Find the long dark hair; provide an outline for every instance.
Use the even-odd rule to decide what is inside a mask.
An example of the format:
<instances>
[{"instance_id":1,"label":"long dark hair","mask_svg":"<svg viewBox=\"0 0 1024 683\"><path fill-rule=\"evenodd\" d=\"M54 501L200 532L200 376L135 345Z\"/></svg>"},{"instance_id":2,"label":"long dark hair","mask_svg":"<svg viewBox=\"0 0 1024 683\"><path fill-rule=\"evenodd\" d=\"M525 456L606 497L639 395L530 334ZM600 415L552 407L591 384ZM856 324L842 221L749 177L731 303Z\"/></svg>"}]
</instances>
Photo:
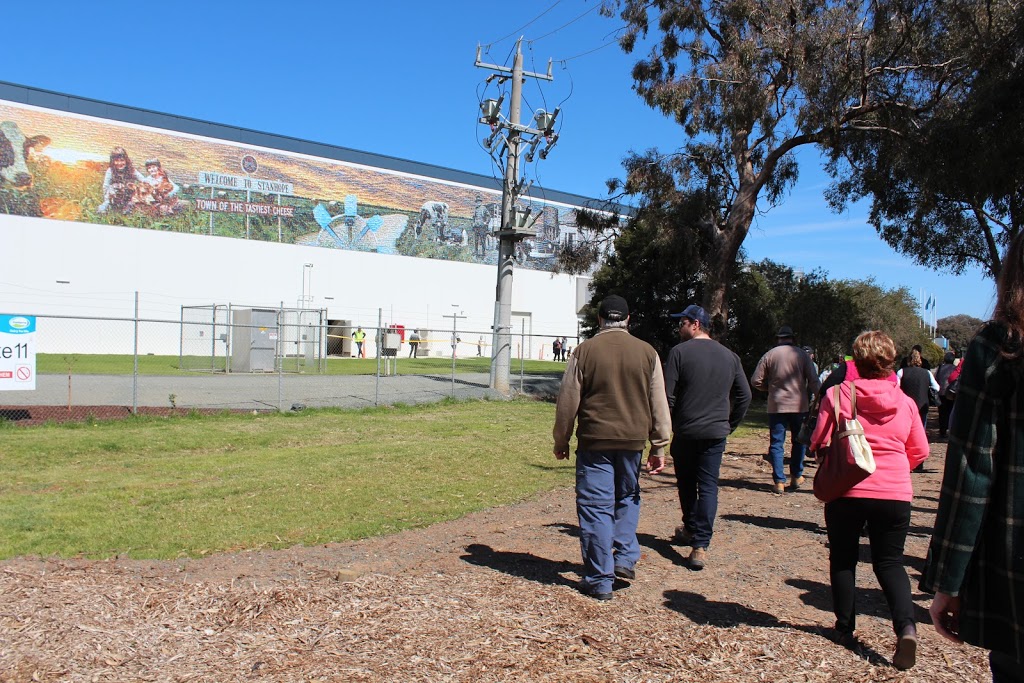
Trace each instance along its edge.
<instances>
[{"instance_id":1,"label":"long dark hair","mask_svg":"<svg viewBox=\"0 0 1024 683\"><path fill-rule=\"evenodd\" d=\"M1012 240L1003 259L997 286L997 300L993 315L994 320L1005 326L1007 330L1007 336L1002 353L1007 358L1020 359L1024 353L1024 289L1024 231L1020 231Z\"/></svg>"},{"instance_id":2,"label":"long dark hair","mask_svg":"<svg viewBox=\"0 0 1024 683\"><path fill-rule=\"evenodd\" d=\"M136 180L134 166L126 151L123 147L118 146L113 148L110 154L110 163L109 167L112 172L112 178L113 182L128 183ZM123 170L119 171L114 165L114 160L119 157L125 159L126 164Z\"/></svg>"}]
</instances>

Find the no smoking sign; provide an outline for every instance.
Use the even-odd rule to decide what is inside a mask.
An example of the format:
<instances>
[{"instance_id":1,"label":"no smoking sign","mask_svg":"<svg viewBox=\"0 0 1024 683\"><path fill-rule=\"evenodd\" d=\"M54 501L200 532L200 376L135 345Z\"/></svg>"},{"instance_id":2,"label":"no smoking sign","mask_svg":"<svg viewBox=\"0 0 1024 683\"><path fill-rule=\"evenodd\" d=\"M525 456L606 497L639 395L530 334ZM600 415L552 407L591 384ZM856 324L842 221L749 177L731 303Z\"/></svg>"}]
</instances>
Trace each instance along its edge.
<instances>
[{"instance_id":1,"label":"no smoking sign","mask_svg":"<svg viewBox=\"0 0 1024 683\"><path fill-rule=\"evenodd\" d=\"M28 381L32 378L33 374L32 367L22 365L17 367L15 375L17 380L23 382Z\"/></svg>"}]
</instances>

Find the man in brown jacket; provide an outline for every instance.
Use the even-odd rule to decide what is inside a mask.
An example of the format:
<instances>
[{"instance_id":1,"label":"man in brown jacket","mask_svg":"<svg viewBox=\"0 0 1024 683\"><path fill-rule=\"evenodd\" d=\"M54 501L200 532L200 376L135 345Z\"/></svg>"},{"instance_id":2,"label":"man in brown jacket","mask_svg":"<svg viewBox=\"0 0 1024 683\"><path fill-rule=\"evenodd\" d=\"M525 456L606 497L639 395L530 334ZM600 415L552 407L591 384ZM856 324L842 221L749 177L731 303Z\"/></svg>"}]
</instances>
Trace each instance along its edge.
<instances>
[{"instance_id":1,"label":"man in brown jacket","mask_svg":"<svg viewBox=\"0 0 1024 683\"><path fill-rule=\"evenodd\" d=\"M809 397L816 393L820 384L813 362L807 352L795 345L793 329L785 324L777 333L778 345L767 352L759 361L750 382L752 388L769 394L767 407L770 436L768 459L773 469L773 492L780 495L785 492L786 476L784 468L784 446L787 430L791 433L791 453L790 464L791 488L796 491L804 482L803 469L806 446L796 441L796 436L809 407Z\"/></svg>"},{"instance_id":2,"label":"man in brown jacket","mask_svg":"<svg viewBox=\"0 0 1024 683\"><path fill-rule=\"evenodd\" d=\"M567 459L575 423L577 440L576 485L577 507L584 572L579 588L585 594L599 600L611 600L614 578L633 580L640 550L636 536L640 501L639 473L642 453L648 439L652 444L647 467L653 475L664 468L664 451L671 437L671 421L660 358L651 346L628 333L629 310L624 298L611 294L600 303L598 314L600 332L574 349L564 373L556 409L553 452L557 459Z\"/></svg>"}]
</instances>

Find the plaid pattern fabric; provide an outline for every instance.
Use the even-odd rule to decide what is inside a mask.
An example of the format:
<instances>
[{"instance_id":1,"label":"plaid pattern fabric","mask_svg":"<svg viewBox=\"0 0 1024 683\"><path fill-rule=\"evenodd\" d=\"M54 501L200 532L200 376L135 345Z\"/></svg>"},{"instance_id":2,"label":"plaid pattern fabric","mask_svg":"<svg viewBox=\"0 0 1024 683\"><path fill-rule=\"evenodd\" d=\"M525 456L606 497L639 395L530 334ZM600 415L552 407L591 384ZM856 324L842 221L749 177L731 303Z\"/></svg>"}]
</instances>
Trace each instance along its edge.
<instances>
[{"instance_id":1,"label":"plaid pattern fabric","mask_svg":"<svg viewBox=\"0 0 1024 683\"><path fill-rule=\"evenodd\" d=\"M1006 338L1005 327L989 322L972 341L963 360L963 370L948 433L949 439L943 480L935 526L920 587L927 592L939 591L961 597L960 636L967 642L1024 660L1024 375L1021 361L1008 361L998 353Z\"/></svg>"}]
</instances>

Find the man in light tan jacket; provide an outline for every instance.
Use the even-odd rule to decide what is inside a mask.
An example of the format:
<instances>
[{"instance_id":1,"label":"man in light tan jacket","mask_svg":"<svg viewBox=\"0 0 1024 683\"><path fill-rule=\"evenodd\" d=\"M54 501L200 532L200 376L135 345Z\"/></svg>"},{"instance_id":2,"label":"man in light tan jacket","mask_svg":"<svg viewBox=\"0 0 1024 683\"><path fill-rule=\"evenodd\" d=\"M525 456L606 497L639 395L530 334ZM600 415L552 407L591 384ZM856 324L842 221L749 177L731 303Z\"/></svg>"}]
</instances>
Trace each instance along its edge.
<instances>
[{"instance_id":1,"label":"man in light tan jacket","mask_svg":"<svg viewBox=\"0 0 1024 683\"><path fill-rule=\"evenodd\" d=\"M787 430L791 433L790 485L793 490L799 489L804 482L803 472L806 447L795 438L806 415L811 397L817 392L820 382L809 354L794 343L794 334L791 326L785 325L779 329L777 336L778 344L761 357L751 378L750 384L753 389L768 393L768 419L770 434L770 442L768 458L773 470L773 493L782 495L785 491L786 477L784 466L784 445Z\"/></svg>"}]
</instances>

